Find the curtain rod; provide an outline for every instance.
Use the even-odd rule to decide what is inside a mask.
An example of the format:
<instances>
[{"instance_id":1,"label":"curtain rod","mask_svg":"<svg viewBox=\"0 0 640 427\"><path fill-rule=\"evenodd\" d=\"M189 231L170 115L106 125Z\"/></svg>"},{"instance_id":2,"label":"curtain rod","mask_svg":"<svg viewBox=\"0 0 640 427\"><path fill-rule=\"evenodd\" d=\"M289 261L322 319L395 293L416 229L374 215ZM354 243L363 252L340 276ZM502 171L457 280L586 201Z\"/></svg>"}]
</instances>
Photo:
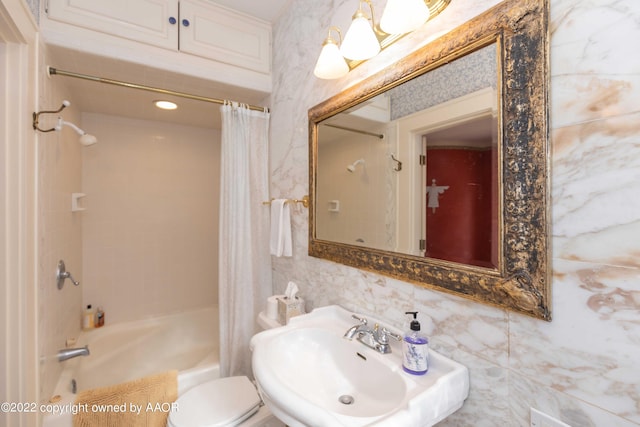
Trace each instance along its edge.
<instances>
[{"instance_id":1,"label":"curtain rod","mask_svg":"<svg viewBox=\"0 0 640 427\"><path fill-rule=\"evenodd\" d=\"M332 124L326 123L320 123L325 126L334 128L347 131L358 133L374 137L381 139L384 139L384 134L373 133L371 132L351 128Z\"/></svg>"},{"instance_id":2,"label":"curtain rod","mask_svg":"<svg viewBox=\"0 0 640 427\"><path fill-rule=\"evenodd\" d=\"M220 99L212 98L164 89L132 83L111 79L77 73L61 70L48 66L47 71L49 75L58 75L71 77L124 87L148 91L167 95L171 95L189 99L219 104L223 105L226 100ZM250 105L248 105L248 109L256 111L269 111L269 109L265 107Z\"/></svg>"}]
</instances>

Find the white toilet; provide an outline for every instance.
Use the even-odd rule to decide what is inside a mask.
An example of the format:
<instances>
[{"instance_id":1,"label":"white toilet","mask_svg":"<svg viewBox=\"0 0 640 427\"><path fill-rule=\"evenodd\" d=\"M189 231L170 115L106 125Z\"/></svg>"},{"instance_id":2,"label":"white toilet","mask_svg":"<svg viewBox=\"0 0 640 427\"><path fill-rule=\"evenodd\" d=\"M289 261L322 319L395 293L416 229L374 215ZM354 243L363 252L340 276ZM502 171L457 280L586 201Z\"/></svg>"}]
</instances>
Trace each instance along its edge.
<instances>
[{"instance_id":1,"label":"white toilet","mask_svg":"<svg viewBox=\"0 0 640 427\"><path fill-rule=\"evenodd\" d=\"M171 411L167 420L167 427L252 427L283 426L262 403L261 399L253 383L246 376L237 376L212 380L193 387L177 399L176 411ZM280 326L280 324L261 313L257 322L265 329Z\"/></svg>"},{"instance_id":2,"label":"white toilet","mask_svg":"<svg viewBox=\"0 0 640 427\"><path fill-rule=\"evenodd\" d=\"M201 384L189 390L177 400L177 410L170 412L167 422L168 427L220 427L225 426L260 427L275 419L266 406L261 406L261 400L254 386L246 376L237 376L218 379Z\"/></svg>"}]
</instances>

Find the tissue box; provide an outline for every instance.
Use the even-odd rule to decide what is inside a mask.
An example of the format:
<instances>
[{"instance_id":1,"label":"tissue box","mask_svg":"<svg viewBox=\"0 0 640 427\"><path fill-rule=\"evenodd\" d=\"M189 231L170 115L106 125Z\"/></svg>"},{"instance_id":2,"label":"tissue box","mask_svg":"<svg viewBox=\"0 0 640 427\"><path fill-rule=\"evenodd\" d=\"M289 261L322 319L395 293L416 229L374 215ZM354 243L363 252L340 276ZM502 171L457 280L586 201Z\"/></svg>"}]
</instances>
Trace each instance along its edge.
<instances>
[{"instance_id":1,"label":"tissue box","mask_svg":"<svg viewBox=\"0 0 640 427\"><path fill-rule=\"evenodd\" d=\"M292 298L284 297L277 297L278 305L278 322L283 325L286 325L291 317L294 317L305 313L304 306L304 299L297 297Z\"/></svg>"}]
</instances>

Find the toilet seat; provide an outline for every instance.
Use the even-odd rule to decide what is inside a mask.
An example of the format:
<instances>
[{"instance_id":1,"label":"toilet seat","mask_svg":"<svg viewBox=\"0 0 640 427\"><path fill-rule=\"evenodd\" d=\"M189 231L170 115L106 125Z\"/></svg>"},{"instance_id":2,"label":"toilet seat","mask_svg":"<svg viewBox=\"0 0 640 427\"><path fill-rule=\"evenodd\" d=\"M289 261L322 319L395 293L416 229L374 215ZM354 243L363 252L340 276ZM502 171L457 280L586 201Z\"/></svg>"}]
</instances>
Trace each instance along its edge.
<instances>
[{"instance_id":1,"label":"toilet seat","mask_svg":"<svg viewBox=\"0 0 640 427\"><path fill-rule=\"evenodd\" d=\"M261 401L256 389L249 379L244 376L238 376L218 379L203 383L189 390L176 401L176 410L170 412L167 424L171 427L211 427L234 426L249 418L259 410Z\"/></svg>"}]
</instances>

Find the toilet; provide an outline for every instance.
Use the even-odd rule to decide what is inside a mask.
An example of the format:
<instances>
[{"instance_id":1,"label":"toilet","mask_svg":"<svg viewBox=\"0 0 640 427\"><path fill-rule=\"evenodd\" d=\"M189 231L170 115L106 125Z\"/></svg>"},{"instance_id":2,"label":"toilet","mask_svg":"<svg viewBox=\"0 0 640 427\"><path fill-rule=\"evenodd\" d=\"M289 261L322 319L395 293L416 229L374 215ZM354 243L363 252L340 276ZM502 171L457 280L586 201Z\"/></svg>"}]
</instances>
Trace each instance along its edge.
<instances>
[{"instance_id":1,"label":"toilet","mask_svg":"<svg viewBox=\"0 0 640 427\"><path fill-rule=\"evenodd\" d=\"M167 421L167 427L230 427L234 426L243 427L258 427L282 425L263 404L253 383L245 376L237 376L233 377L220 378L197 385L189 390L176 400L176 410L170 412ZM267 329L280 326L278 322L267 317L263 312L258 317L258 323L262 328Z\"/></svg>"}]
</instances>

